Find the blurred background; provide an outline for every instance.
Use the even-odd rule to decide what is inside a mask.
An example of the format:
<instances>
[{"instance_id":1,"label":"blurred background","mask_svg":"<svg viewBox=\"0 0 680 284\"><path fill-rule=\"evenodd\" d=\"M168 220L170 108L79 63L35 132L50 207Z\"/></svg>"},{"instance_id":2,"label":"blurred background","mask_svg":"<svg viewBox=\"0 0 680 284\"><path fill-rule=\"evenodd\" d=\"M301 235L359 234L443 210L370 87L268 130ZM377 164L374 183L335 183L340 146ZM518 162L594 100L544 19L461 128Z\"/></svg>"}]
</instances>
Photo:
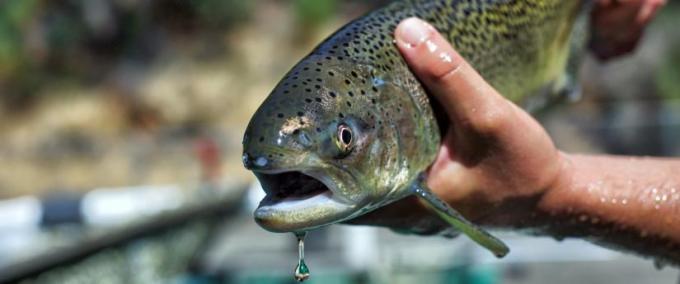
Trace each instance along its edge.
<instances>
[{"instance_id":1,"label":"blurred background","mask_svg":"<svg viewBox=\"0 0 680 284\"><path fill-rule=\"evenodd\" d=\"M252 176L241 166L241 139L248 120L283 74L325 37L350 20L390 1L278 0L133 1L129 0L2 0L0 10L0 282L47 283L292 283L297 247L292 234L271 234L261 229L251 220L259 189ZM678 268L654 265L653 261L600 248L578 240L556 240L501 233L514 252L498 261L467 240L397 235L386 229L334 226L308 234L306 259L312 273L311 283L588 283L678 283ZM680 156L680 4L672 0L650 27L635 54L603 64L586 57L581 74L582 100L557 108L539 117L563 151L663 156Z\"/></svg>"}]
</instances>

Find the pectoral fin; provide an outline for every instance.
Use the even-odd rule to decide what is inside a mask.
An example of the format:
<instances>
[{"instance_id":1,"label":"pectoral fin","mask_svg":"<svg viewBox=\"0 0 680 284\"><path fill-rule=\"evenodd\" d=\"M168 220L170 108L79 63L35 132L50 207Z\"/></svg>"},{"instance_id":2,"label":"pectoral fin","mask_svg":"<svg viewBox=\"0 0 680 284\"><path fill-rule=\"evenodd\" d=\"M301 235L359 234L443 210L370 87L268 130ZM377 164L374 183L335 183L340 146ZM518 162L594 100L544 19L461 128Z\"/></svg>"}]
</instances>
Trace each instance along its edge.
<instances>
[{"instance_id":1,"label":"pectoral fin","mask_svg":"<svg viewBox=\"0 0 680 284\"><path fill-rule=\"evenodd\" d=\"M425 186L421 184L418 184L413 187L413 193L424 200L426 205L439 216L444 220L462 232L475 242L491 251L496 256L500 258L504 256L509 252L509 248L500 240L486 232L486 231L465 219L463 216L437 197Z\"/></svg>"}]
</instances>

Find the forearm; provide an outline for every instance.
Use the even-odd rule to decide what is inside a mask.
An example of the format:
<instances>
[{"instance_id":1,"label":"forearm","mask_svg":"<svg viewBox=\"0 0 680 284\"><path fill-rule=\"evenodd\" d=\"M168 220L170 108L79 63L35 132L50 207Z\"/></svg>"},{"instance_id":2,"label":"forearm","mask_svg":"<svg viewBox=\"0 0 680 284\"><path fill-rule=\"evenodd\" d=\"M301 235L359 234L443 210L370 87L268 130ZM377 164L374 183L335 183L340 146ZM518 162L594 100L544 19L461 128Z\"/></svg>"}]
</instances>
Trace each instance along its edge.
<instances>
[{"instance_id":1,"label":"forearm","mask_svg":"<svg viewBox=\"0 0 680 284\"><path fill-rule=\"evenodd\" d=\"M564 173L553 186L542 195L538 201L536 210L538 217L534 218L537 231L559 237L585 237L600 244L620 247L650 256L660 257L680 264L680 159L642 158L607 156L594 156L563 154L564 164Z\"/></svg>"}]
</instances>

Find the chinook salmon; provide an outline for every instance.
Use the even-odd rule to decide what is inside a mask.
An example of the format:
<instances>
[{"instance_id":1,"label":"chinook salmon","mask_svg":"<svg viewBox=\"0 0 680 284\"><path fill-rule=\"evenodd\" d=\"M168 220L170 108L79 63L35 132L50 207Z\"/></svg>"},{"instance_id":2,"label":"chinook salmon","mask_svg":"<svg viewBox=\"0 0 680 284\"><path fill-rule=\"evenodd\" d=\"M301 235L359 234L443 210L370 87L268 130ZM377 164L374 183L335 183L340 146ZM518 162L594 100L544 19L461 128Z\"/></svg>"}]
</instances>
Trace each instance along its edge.
<instances>
[{"instance_id":1,"label":"chinook salmon","mask_svg":"<svg viewBox=\"0 0 680 284\"><path fill-rule=\"evenodd\" d=\"M564 71L570 51L570 39L575 19L579 13L581 1L547 0L451 0L445 1L414 0L394 2L349 23L323 42L289 71L254 114L244 135L243 163L260 181L266 194L254 214L259 225L273 232L301 232L350 219L410 195L416 195L425 200L433 212L500 258L509 251L505 244L470 222L431 193L424 183L423 173L435 159L440 143L442 125L438 124L431 102L423 87L409 69L393 42L393 34L399 21L409 17L418 17L430 23L443 34L461 55L499 92L518 104L526 103L533 95L555 89Z\"/></svg>"}]
</instances>

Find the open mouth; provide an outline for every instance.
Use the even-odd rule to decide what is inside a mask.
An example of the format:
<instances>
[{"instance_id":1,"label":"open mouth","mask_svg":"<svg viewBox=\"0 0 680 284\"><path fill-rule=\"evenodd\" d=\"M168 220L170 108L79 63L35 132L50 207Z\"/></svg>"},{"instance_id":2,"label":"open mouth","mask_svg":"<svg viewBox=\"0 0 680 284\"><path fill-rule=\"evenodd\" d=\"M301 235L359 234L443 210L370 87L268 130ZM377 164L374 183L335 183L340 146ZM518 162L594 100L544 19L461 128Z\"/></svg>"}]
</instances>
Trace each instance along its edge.
<instances>
[{"instance_id":1,"label":"open mouth","mask_svg":"<svg viewBox=\"0 0 680 284\"><path fill-rule=\"evenodd\" d=\"M298 171L289 171L274 173L255 172L266 194L254 214L257 222L265 229L275 232L286 232L307 230L334 223L344 220L356 211L356 206L341 195L339 188L341 186L326 176L317 177Z\"/></svg>"},{"instance_id":2,"label":"open mouth","mask_svg":"<svg viewBox=\"0 0 680 284\"><path fill-rule=\"evenodd\" d=\"M307 199L320 194L333 194L325 184L318 180L299 171L292 171L275 174L266 174L260 173L256 174L267 196L263 201L264 205L272 205L280 202L293 201L299 201Z\"/></svg>"}]
</instances>

